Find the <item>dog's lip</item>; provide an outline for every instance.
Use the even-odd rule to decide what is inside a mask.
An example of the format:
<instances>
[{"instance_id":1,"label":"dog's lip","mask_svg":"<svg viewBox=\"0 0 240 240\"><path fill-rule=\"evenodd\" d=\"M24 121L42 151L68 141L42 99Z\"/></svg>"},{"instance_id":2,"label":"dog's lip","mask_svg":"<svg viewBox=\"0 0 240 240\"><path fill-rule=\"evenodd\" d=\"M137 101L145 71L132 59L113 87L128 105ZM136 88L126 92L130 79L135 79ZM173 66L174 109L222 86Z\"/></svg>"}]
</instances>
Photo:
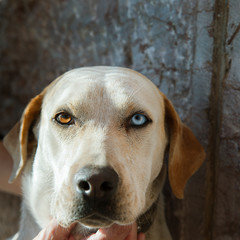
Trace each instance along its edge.
<instances>
[{"instance_id":1,"label":"dog's lip","mask_svg":"<svg viewBox=\"0 0 240 240\"><path fill-rule=\"evenodd\" d=\"M100 214L94 213L78 221L81 224L87 228L99 229L100 228L107 228L114 224L114 220L111 219L107 217Z\"/></svg>"},{"instance_id":2,"label":"dog's lip","mask_svg":"<svg viewBox=\"0 0 240 240\"><path fill-rule=\"evenodd\" d=\"M102 219L101 216L91 215L91 218L92 217L95 219L99 217L99 221L99 222L94 222L93 220L87 221L86 222L86 218L84 222L81 218L81 221L77 221L72 224L76 224L75 228L73 230L78 226L78 223L81 227L80 228L82 229L81 232L76 235L74 235L76 239L82 239L84 236L86 239L92 235L97 233L99 230L104 229L110 229L113 225L118 224L113 222L114 221L108 221L103 224L103 219L101 224L98 223L101 222L100 218L101 219ZM90 218L90 215L89 217L87 218Z\"/></svg>"},{"instance_id":3,"label":"dog's lip","mask_svg":"<svg viewBox=\"0 0 240 240\"><path fill-rule=\"evenodd\" d=\"M74 235L75 238L79 240L84 238L85 240L92 236L92 235L100 233L101 235L102 233L100 232L104 232L104 234L111 236L111 235L117 226L119 232L121 230L119 229L124 229L126 227L131 225L132 224L123 225L115 223L112 223L110 226L106 227L94 228L90 228L86 226L85 227L82 234L80 234Z\"/></svg>"}]
</instances>

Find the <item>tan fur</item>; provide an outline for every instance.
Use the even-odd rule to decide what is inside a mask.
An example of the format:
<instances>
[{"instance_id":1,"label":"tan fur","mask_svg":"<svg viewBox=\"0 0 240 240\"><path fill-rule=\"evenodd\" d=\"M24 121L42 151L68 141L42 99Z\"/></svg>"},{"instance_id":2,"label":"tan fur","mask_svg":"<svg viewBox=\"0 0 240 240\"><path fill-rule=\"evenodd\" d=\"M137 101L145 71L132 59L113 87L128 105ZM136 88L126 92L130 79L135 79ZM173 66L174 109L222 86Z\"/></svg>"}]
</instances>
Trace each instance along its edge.
<instances>
[{"instance_id":1,"label":"tan fur","mask_svg":"<svg viewBox=\"0 0 240 240\"><path fill-rule=\"evenodd\" d=\"M161 173L165 151L169 143L169 177L171 186L176 197L183 198L184 187L187 181L201 165L205 155L204 150L192 133L181 121L171 103L146 77L129 69L113 67L91 67L72 70L56 80L38 96L31 100L24 112L21 120L5 139L5 144L15 161L11 181L23 171L23 189L24 193L23 214L19 239L25 239L33 237L39 229L46 226L53 217L61 224L66 226L71 224L77 206L75 189L72 184L75 174L82 168L88 165L101 166L111 166L117 173L121 181L117 191L116 214L116 224L130 224L150 208L153 203L159 198L158 215L147 234L147 240L167 240L171 239L165 220L163 211L164 207L161 191L164 180ZM127 120L132 114L141 110L146 112L153 122L140 129L126 129ZM53 119L56 113L64 109L69 111L76 119L74 126L64 128L55 123ZM35 218L36 224L32 231L26 230L26 220L30 218ZM98 227L105 227L104 223L101 223ZM85 224L83 219L81 224Z\"/></svg>"},{"instance_id":2,"label":"tan fur","mask_svg":"<svg viewBox=\"0 0 240 240\"><path fill-rule=\"evenodd\" d=\"M182 199L184 194L184 188L187 181L200 167L205 157L205 153L202 147L193 134L190 129L183 124L180 119L173 107L170 101L162 94L165 103L166 115L166 121L168 125L170 143L169 158L169 178L172 189L176 197Z\"/></svg>"}]
</instances>

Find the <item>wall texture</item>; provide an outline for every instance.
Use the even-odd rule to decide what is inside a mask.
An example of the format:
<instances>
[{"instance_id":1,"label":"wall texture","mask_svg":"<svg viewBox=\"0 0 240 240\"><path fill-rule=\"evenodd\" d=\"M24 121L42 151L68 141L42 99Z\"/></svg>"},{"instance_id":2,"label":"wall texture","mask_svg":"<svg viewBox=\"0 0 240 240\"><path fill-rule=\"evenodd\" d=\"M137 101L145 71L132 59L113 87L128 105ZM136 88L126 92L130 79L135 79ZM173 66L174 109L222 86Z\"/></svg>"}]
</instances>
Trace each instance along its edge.
<instances>
[{"instance_id":1,"label":"wall texture","mask_svg":"<svg viewBox=\"0 0 240 240\"><path fill-rule=\"evenodd\" d=\"M204 165L188 184L185 193L185 200L179 201L173 196L167 183L165 188L167 217L174 240L235 240L240 239L240 181L240 70L240 3L236 0L110 0L42 0L0 0L0 95L1 109L0 133L4 135L20 117L23 110L28 101L57 76L72 68L93 65L110 65L125 66L141 72L149 78L171 99L183 121L190 126L207 151L208 157ZM14 213L19 207L19 199L0 193L0 207L4 209L0 214L0 240L18 226L10 227L19 215Z\"/></svg>"}]
</instances>

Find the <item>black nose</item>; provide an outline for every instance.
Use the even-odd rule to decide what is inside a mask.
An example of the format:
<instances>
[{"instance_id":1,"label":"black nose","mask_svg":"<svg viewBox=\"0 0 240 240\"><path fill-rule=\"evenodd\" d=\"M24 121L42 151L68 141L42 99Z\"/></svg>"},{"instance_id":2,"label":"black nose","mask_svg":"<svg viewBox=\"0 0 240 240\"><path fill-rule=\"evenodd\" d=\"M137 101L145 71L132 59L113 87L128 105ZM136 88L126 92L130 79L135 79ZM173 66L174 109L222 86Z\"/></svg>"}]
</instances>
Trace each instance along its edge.
<instances>
[{"instance_id":1,"label":"black nose","mask_svg":"<svg viewBox=\"0 0 240 240\"><path fill-rule=\"evenodd\" d=\"M111 198L116 191L117 189L119 179L117 174L112 168L108 167L87 167L80 169L80 170L75 176L75 184L77 193L86 197L90 198L90 200L95 199L107 200Z\"/></svg>"}]
</instances>

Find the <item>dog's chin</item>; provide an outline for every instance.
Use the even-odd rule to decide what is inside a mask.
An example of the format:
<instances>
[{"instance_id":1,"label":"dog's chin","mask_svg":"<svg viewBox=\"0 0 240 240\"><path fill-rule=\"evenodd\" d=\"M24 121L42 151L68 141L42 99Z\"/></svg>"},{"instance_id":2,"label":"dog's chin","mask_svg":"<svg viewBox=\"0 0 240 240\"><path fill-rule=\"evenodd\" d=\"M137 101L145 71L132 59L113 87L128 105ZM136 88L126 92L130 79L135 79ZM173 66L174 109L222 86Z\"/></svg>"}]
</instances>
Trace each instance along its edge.
<instances>
[{"instance_id":1,"label":"dog's chin","mask_svg":"<svg viewBox=\"0 0 240 240\"><path fill-rule=\"evenodd\" d=\"M114 224L114 222L105 220L106 221L99 222L101 221L91 220L87 220L85 221L77 222L76 226L72 232L76 240L79 240L83 238L83 237L85 238L90 236L93 234L98 233L96 232L100 229L104 229L108 228L110 229Z\"/></svg>"},{"instance_id":2,"label":"dog's chin","mask_svg":"<svg viewBox=\"0 0 240 240\"><path fill-rule=\"evenodd\" d=\"M78 235L78 237L82 236L81 237L83 236L86 237L91 235L95 233L99 230L99 228L95 228L87 226L84 225L78 222L72 232L72 233L75 237L75 239Z\"/></svg>"},{"instance_id":3,"label":"dog's chin","mask_svg":"<svg viewBox=\"0 0 240 240\"><path fill-rule=\"evenodd\" d=\"M73 231L74 235L80 236L84 235L85 237L95 233L100 229L105 229L110 228L115 225L121 226L125 226L130 224L131 223L127 224L121 223L117 221L112 220L100 215L95 214L93 215L92 215L83 219L73 221L76 223L77 223L76 226Z\"/></svg>"},{"instance_id":4,"label":"dog's chin","mask_svg":"<svg viewBox=\"0 0 240 240\"><path fill-rule=\"evenodd\" d=\"M115 230L116 228L117 227L119 234L121 230L120 230L122 227L122 231L125 231L126 227L125 225L119 225L115 223L113 223L109 226L102 226L99 228L94 228L87 226L83 226L82 224L78 223L75 228L71 235L73 235L75 240L87 239L92 235L96 233L96 235L98 231L105 231L105 234L107 234L107 238L112 240L111 235ZM103 230L104 229L106 230Z\"/></svg>"},{"instance_id":5,"label":"dog's chin","mask_svg":"<svg viewBox=\"0 0 240 240\"><path fill-rule=\"evenodd\" d=\"M74 229L74 234L79 234L90 235L97 232L100 228L107 228L111 227L114 223L114 221L105 217L104 217L100 215L94 214L90 216L82 219L76 219L72 221L72 225L74 222L76 225L76 227Z\"/></svg>"},{"instance_id":6,"label":"dog's chin","mask_svg":"<svg viewBox=\"0 0 240 240\"><path fill-rule=\"evenodd\" d=\"M80 223L84 226L90 228L105 228L109 227L114 223L113 220L107 218L97 214L94 214L90 216L80 220Z\"/></svg>"}]
</instances>

